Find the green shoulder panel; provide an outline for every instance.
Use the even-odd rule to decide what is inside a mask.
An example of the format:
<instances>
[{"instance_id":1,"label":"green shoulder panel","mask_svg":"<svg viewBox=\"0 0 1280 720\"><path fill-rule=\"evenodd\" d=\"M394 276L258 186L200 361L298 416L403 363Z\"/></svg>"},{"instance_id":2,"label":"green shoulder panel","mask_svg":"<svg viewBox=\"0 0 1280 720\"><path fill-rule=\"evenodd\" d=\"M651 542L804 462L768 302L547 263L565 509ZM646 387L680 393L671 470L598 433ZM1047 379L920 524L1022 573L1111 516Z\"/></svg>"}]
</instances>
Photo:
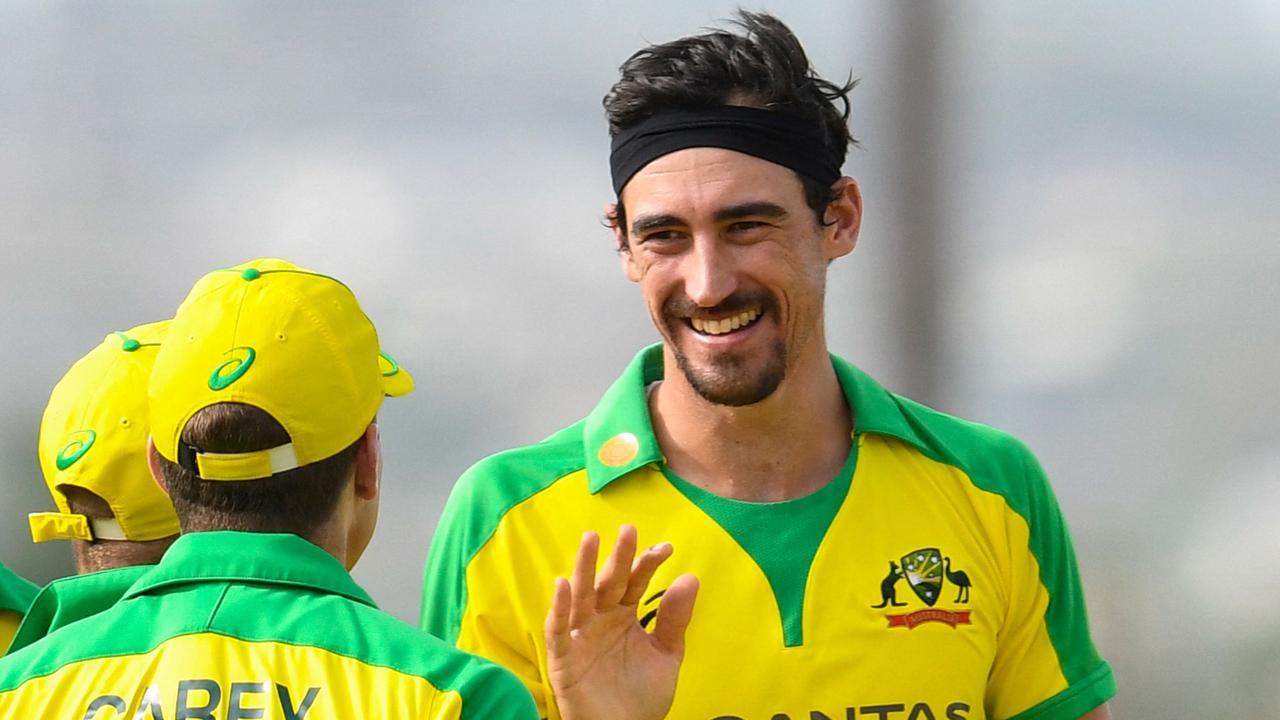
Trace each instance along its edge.
<instances>
[{"instance_id":1,"label":"green shoulder panel","mask_svg":"<svg viewBox=\"0 0 1280 720\"><path fill-rule=\"evenodd\" d=\"M584 467L583 422L578 422L537 444L502 452L480 461L463 474L451 492L435 531L425 565L421 615L421 629L450 643L456 642L468 596L465 574L469 563L494 533L502 519L510 509L545 489L561 478Z\"/></svg>"},{"instance_id":2,"label":"green shoulder panel","mask_svg":"<svg viewBox=\"0 0 1280 720\"><path fill-rule=\"evenodd\" d=\"M47 675L68 664L102 657L145 653L157 648L166 638L203 631L207 617L194 617L195 613L183 611L195 605L213 607L223 591L223 586L211 584L204 586L197 586L179 602L165 605L165 613L157 614L158 598L150 597L126 599L97 614L54 631L43 639L0 658L0 693L11 691L29 679Z\"/></svg>"},{"instance_id":3,"label":"green shoulder panel","mask_svg":"<svg viewBox=\"0 0 1280 720\"><path fill-rule=\"evenodd\" d=\"M24 615L39 591L39 587L18 575L0 562L0 610L10 610Z\"/></svg>"},{"instance_id":4,"label":"green shoulder panel","mask_svg":"<svg viewBox=\"0 0 1280 720\"><path fill-rule=\"evenodd\" d=\"M13 639L8 652L12 653L35 642L59 628L108 609L118 601L135 581L152 566L142 565L112 569L59 579L52 582L36 596Z\"/></svg>"},{"instance_id":5,"label":"green shoulder panel","mask_svg":"<svg viewBox=\"0 0 1280 720\"><path fill-rule=\"evenodd\" d=\"M437 690L458 692L463 698L463 718L525 719L538 717L534 703L524 685L511 673L492 662L464 652L376 608L333 595L296 595L290 598L264 592L254 587L234 586L224 595L209 629L245 641L280 641L316 647L343 656L427 679Z\"/></svg>"},{"instance_id":6,"label":"green shoulder panel","mask_svg":"<svg viewBox=\"0 0 1280 720\"><path fill-rule=\"evenodd\" d=\"M13 689L30 678L47 675L68 664L97 658L148 653L173 637L205 632L249 642L278 642L312 647L373 665L420 677L442 691L456 691L463 697L464 717L528 720L538 717L531 697L515 676L489 661L461 651L369 605L334 594L268 586L229 584L215 581L184 585L169 591L128 597L105 611L52 633L47 639L0 660L0 694Z\"/></svg>"},{"instance_id":7,"label":"green shoulder panel","mask_svg":"<svg viewBox=\"0 0 1280 720\"><path fill-rule=\"evenodd\" d=\"M1032 453L1018 439L991 427L949 416L904 398L894 396L920 450L933 459L962 469L978 489L1001 495L1012 510L1026 521L1030 533L1029 546L1039 565L1041 581L1050 596L1045 620L1049 636L1058 655L1062 671L1070 686L1084 681L1105 665L1090 639L1082 590L1076 560L1066 525L1045 473Z\"/></svg>"}]
</instances>

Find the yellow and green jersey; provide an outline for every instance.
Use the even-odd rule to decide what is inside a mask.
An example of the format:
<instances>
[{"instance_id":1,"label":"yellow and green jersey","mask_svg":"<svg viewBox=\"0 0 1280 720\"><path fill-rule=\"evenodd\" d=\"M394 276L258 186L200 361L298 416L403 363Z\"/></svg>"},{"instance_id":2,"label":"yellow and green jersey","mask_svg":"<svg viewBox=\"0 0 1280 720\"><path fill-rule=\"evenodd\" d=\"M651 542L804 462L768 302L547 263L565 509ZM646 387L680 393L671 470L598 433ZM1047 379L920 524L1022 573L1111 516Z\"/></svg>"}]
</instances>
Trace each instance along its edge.
<instances>
[{"instance_id":1,"label":"yellow and green jersey","mask_svg":"<svg viewBox=\"0 0 1280 720\"><path fill-rule=\"evenodd\" d=\"M450 497L427 558L422 617L423 629L512 669L533 693L545 718L558 716L547 679L543 627L555 576L568 577L583 531L599 530L606 548L621 522L637 526L641 546L669 540L676 553L657 573L636 614L643 625L652 623L664 588L684 572L700 577L700 592L687 637L687 651L670 717L679 720L971 720L983 719L1056 720L1080 718L1114 694L1113 674L1090 640L1079 577L1066 528L1043 472L1025 446L998 430L955 419L889 393L839 357L831 359L856 420L851 452L840 475L812 496L765 504L732 501L706 492L670 472L654 436L645 398L646 386L662 378L661 346L643 351L587 418L536 445L501 453L480 462L462 477Z\"/></svg>"},{"instance_id":2,"label":"yellow and green jersey","mask_svg":"<svg viewBox=\"0 0 1280 720\"><path fill-rule=\"evenodd\" d=\"M136 580L154 566L140 565L105 570L57 579L42 588L31 603L9 646L8 653L12 653L31 644L63 626L106 610L115 604Z\"/></svg>"},{"instance_id":3,"label":"yellow and green jersey","mask_svg":"<svg viewBox=\"0 0 1280 720\"><path fill-rule=\"evenodd\" d=\"M326 718L529 719L537 716L532 701L520 683L503 669L447 645L381 612L332 555L294 535L211 532L180 536L159 564L141 576L113 607L73 623L0 660L0 717L166 720L228 718L319 720Z\"/></svg>"},{"instance_id":4,"label":"yellow and green jersey","mask_svg":"<svg viewBox=\"0 0 1280 720\"><path fill-rule=\"evenodd\" d=\"M24 579L0 563L0 655L8 647L29 607L39 590L37 586Z\"/></svg>"}]
</instances>

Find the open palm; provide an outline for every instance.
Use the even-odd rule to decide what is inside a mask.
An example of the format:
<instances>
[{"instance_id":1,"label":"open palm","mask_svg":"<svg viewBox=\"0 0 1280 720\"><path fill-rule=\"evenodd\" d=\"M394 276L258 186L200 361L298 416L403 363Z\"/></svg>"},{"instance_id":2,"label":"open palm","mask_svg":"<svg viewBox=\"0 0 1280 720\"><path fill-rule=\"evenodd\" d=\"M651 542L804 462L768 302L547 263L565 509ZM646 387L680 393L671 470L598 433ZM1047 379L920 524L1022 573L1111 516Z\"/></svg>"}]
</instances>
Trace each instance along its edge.
<instances>
[{"instance_id":1,"label":"open palm","mask_svg":"<svg viewBox=\"0 0 1280 720\"><path fill-rule=\"evenodd\" d=\"M699 583L691 574L678 577L664 593L652 634L637 622L636 609L656 569L673 554L671 544L655 545L636 558L636 529L626 524L597 578L595 570L600 542L596 532L585 533L576 558L572 582L558 577L545 627L550 681L563 720L662 720L671 706L684 650L684 635L691 616Z\"/></svg>"}]
</instances>

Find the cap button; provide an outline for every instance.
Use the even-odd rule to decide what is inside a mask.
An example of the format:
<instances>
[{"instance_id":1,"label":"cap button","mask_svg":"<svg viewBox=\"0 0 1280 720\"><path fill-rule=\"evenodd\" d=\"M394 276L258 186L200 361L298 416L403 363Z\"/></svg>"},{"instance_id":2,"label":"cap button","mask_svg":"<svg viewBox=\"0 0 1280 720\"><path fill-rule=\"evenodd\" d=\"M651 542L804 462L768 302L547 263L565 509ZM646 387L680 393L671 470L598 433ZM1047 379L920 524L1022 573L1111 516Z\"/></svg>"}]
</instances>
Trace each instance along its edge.
<instances>
[{"instance_id":1,"label":"cap button","mask_svg":"<svg viewBox=\"0 0 1280 720\"><path fill-rule=\"evenodd\" d=\"M598 458L602 464L611 467L621 467L633 461L639 452L639 443L637 438L633 433L623 432L612 437L603 444L598 453Z\"/></svg>"},{"instance_id":2,"label":"cap button","mask_svg":"<svg viewBox=\"0 0 1280 720\"><path fill-rule=\"evenodd\" d=\"M261 275L260 271L254 268L248 268L243 270L241 274L243 280L248 281L252 281L258 279Z\"/></svg>"},{"instance_id":3,"label":"cap button","mask_svg":"<svg viewBox=\"0 0 1280 720\"><path fill-rule=\"evenodd\" d=\"M124 352L133 352L137 350L141 347L141 343L135 339L129 338L124 341L121 347Z\"/></svg>"}]
</instances>

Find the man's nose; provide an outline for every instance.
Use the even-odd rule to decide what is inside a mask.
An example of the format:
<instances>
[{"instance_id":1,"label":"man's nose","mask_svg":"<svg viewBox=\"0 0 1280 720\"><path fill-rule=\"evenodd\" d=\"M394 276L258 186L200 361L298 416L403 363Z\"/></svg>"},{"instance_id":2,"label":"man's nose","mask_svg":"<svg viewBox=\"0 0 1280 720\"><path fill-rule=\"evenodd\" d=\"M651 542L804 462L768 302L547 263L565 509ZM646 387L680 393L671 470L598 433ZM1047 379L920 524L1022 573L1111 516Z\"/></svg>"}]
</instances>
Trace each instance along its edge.
<instances>
[{"instance_id":1,"label":"man's nose","mask_svg":"<svg viewBox=\"0 0 1280 720\"><path fill-rule=\"evenodd\" d=\"M713 307L719 304L736 290L736 271L733 264L732 253L728 252L715 241L705 241L699 239L695 241L693 251L688 258L685 282L685 289L687 296L700 307Z\"/></svg>"}]
</instances>

